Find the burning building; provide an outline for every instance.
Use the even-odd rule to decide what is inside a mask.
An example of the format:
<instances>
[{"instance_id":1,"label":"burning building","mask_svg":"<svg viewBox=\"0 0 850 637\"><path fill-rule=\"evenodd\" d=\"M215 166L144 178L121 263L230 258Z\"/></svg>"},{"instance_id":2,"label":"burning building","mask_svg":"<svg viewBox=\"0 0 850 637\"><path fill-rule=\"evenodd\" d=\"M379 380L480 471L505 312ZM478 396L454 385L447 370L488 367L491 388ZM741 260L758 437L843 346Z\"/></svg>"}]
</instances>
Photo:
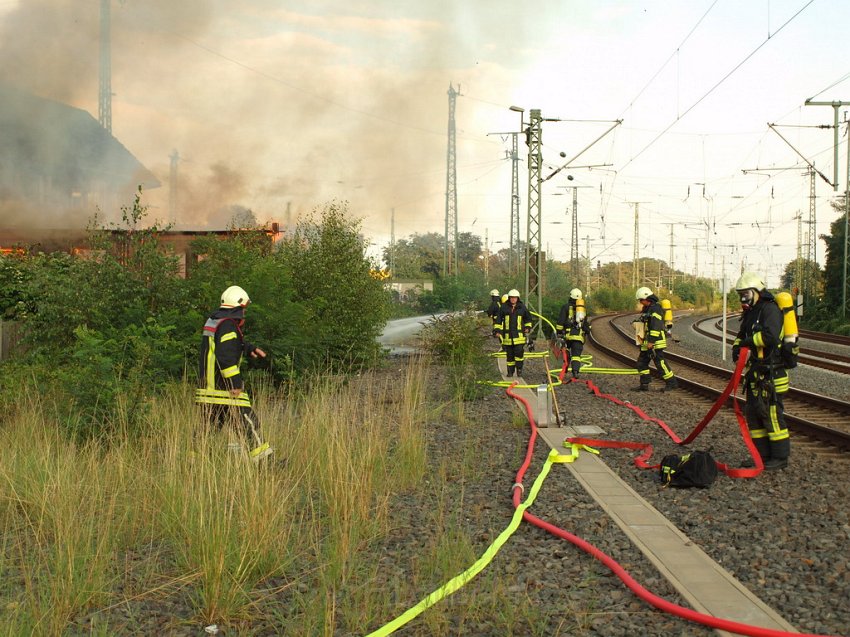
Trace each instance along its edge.
<instances>
[{"instance_id":1,"label":"burning building","mask_svg":"<svg viewBox=\"0 0 850 637\"><path fill-rule=\"evenodd\" d=\"M122 206L130 205L139 186L145 189L160 187L160 181L86 111L28 93L0 81L0 233L5 232L26 243L38 243L47 237L52 241L69 229L82 230L95 212L101 210L106 221L112 221ZM9 237L0 237L0 246L7 247Z\"/></svg>"}]
</instances>

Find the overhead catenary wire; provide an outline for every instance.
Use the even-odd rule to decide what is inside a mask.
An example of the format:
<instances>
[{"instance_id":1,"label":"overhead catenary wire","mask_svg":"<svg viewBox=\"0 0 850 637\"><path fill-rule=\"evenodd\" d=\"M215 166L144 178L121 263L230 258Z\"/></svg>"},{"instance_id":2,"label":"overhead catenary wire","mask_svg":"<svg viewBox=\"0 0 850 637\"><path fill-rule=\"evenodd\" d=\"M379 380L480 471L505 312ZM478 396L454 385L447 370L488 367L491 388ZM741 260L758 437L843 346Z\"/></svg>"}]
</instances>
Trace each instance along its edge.
<instances>
[{"instance_id":1,"label":"overhead catenary wire","mask_svg":"<svg viewBox=\"0 0 850 637\"><path fill-rule=\"evenodd\" d=\"M677 117L661 131L635 155L628 160L619 170L622 171L656 143L670 129L717 89L721 85L748 61L760 50L807 8L815 1L809 0L804 5L787 20L772 34L769 33L767 37L719 80L705 93L686 109L681 115L677 115Z\"/></svg>"}]
</instances>

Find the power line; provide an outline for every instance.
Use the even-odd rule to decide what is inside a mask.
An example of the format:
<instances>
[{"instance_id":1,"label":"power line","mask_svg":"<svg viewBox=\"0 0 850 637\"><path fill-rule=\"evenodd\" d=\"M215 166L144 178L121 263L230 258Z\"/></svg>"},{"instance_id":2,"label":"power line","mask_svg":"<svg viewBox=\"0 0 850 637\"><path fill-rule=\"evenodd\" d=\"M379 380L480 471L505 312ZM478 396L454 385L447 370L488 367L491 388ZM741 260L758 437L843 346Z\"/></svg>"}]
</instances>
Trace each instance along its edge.
<instances>
[{"instance_id":1,"label":"power line","mask_svg":"<svg viewBox=\"0 0 850 637\"><path fill-rule=\"evenodd\" d=\"M621 171L643 154L648 149L652 146L672 127L705 99L760 50L766 44L776 35L780 32L798 16L809 6L815 1L813 0L807 0L809 1L776 30L772 35L768 34L767 38L762 42L742 60L717 82L701 97L680 115L679 115L655 137L635 155L624 164Z\"/></svg>"},{"instance_id":2,"label":"power line","mask_svg":"<svg viewBox=\"0 0 850 637\"><path fill-rule=\"evenodd\" d=\"M679 52L682 47L696 30L708 14L718 2L715 0L698 21L680 44L676 48L673 52L641 89L635 97L631 99L628 106L618 119L622 119L625 113L643 93L670 62Z\"/></svg>"}]
</instances>

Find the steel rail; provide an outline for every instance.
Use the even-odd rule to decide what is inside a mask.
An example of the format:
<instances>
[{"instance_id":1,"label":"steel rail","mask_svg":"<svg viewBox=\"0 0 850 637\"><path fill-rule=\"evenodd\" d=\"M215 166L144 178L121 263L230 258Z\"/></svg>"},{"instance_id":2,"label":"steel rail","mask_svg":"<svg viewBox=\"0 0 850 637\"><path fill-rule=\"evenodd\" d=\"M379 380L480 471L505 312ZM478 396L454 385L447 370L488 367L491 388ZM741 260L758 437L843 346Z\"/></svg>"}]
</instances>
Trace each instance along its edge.
<instances>
[{"instance_id":1,"label":"steel rail","mask_svg":"<svg viewBox=\"0 0 850 637\"><path fill-rule=\"evenodd\" d=\"M830 397L790 387L785 399L785 417L789 427L799 432L845 451L850 451L850 404ZM715 399L723 392L719 388L696 380L682 377L679 372L681 368L690 369L708 376L726 381L731 373L728 369L722 368L675 353L665 351L666 358L676 363L677 378L681 387L693 393L709 398ZM635 366L636 355L631 356L616 348L599 342L598 333L603 330L591 331L590 340L593 345L607 355L630 366ZM633 335L629 335L615 320L627 314L595 316L592 323L602 320L607 320L614 331L624 340L634 344ZM841 430L823 422L842 424L848 429ZM726 402L731 406L733 400L744 402L741 398L731 398ZM822 413L809 414L812 409Z\"/></svg>"}]
</instances>

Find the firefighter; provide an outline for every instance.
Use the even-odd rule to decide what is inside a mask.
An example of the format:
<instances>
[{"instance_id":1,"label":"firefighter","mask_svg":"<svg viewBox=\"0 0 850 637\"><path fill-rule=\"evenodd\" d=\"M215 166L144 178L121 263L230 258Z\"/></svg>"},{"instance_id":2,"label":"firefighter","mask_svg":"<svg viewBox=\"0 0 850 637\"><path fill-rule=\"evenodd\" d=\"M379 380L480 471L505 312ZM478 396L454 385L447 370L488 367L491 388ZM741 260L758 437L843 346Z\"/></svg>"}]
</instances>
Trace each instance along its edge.
<instances>
[{"instance_id":1,"label":"firefighter","mask_svg":"<svg viewBox=\"0 0 850 637\"><path fill-rule=\"evenodd\" d=\"M508 377L514 376L515 371L517 376L521 376L524 362L524 347L527 341L527 337L531 329L532 320L530 313L524 304L520 301L519 292L515 289L511 289L508 293L508 300L501 307L494 329L495 333L499 336L506 355Z\"/></svg>"},{"instance_id":2,"label":"firefighter","mask_svg":"<svg viewBox=\"0 0 850 637\"><path fill-rule=\"evenodd\" d=\"M271 454L273 449L259 438L260 426L249 395L245 390L240 366L244 353L253 358L266 358L266 351L245 341L243 335L246 308L250 302L248 294L240 286L230 286L222 294L219 308L211 313L204 326L199 351L200 388L196 390L196 403L203 405L209 421L221 431L229 417L238 419L240 433L250 449L249 456L256 461Z\"/></svg>"},{"instance_id":3,"label":"firefighter","mask_svg":"<svg viewBox=\"0 0 850 637\"><path fill-rule=\"evenodd\" d=\"M643 337L640 343L640 352L637 362L637 368L641 382L635 390L648 392L651 379L649 367L650 361L654 358L656 367L665 382L665 386L662 391L672 390L678 388L678 382L672 370L664 357L664 350L667 346L665 325L663 315L663 310L658 299L648 287L640 287L636 292L636 300L642 305L642 311L638 320L643 326Z\"/></svg>"},{"instance_id":4,"label":"firefighter","mask_svg":"<svg viewBox=\"0 0 850 637\"><path fill-rule=\"evenodd\" d=\"M732 346L732 359L737 362L742 347L747 347L750 351L745 378L746 403L745 415L753 442L768 470L781 469L787 466L790 453L790 435L784 417L783 395L789 390L789 374L782 361L781 350L784 329L782 312L760 276L752 272L744 272L734 286L739 294L742 310L741 326Z\"/></svg>"},{"instance_id":5,"label":"firefighter","mask_svg":"<svg viewBox=\"0 0 850 637\"><path fill-rule=\"evenodd\" d=\"M491 301L486 313L494 324L497 319L501 303L500 300L500 295L498 289L494 289L490 291Z\"/></svg>"},{"instance_id":6,"label":"firefighter","mask_svg":"<svg viewBox=\"0 0 850 637\"><path fill-rule=\"evenodd\" d=\"M582 291L576 287L569 292L570 300L562 306L556 326L556 333L562 348L567 347L571 366L572 377L577 379L581 365L580 357L582 353L586 336L590 334L591 329L586 316Z\"/></svg>"}]
</instances>

